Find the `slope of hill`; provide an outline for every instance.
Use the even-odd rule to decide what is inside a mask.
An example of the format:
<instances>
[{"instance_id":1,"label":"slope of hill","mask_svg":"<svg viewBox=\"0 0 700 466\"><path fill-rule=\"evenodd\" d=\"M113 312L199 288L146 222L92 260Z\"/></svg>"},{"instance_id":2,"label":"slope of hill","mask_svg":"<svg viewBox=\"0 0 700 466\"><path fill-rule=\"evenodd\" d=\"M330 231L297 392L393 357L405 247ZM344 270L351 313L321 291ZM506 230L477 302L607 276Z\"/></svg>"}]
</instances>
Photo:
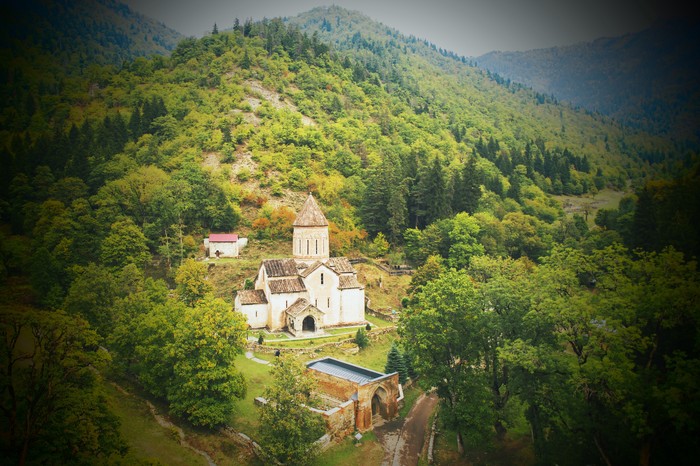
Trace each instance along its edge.
<instances>
[{"instance_id":1,"label":"slope of hill","mask_svg":"<svg viewBox=\"0 0 700 466\"><path fill-rule=\"evenodd\" d=\"M669 150L669 144L639 131L621 128L610 119L583 111L578 111L567 105L560 105L553 99L520 86L506 83L471 65L466 59L454 56L425 41L402 35L396 31L372 20L365 15L338 7L319 7L286 21L331 44L340 56L349 56L351 62L360 64L369 71L377 74L388 92L411 107L416 114L424 113L447 122L453 133L458 132L468 144L475 144L481 136L487 140L492 137L504 145L506 150L521 149L539 139L546 141L548 147L567 147L578 152L585 152L600 167L625 166L629 159L639 162L640 158L647 158L646 152ZM637 177L630 173L624 176Z\"/></svg>"},{"instance_id":2,"label":"slope of hill","mask_svg":"<svg viewBox=\"0 0 700 466\"><path fill-rule=\"evenodd\" d=\"M14 59L32 60L47 54L58 61L65 70L75 69L80 72L91 63L120 65L123 61L154 54L167 55L182 37L179 33L153 20L131 10L125 5L115 0L10 0L0 5L0 44L3 44L4 53L13 52L3 56L3 64L8 65Z\"/></svg>"},{"instance_id":3,"label":"slope of hill","mask_svg":"<svg viewBox=\"0 0 700 466\"><path fill-rule=\"evenodd\" d=\"M700 142L700 47L700 24L696 21L675 20L661 23L641 32L613 38L600 39L590 43L520 52L492 52L474 59L478 65L505 78L528 86L539 92L547 94L581 107L608 115L626 124L652 132L695 143Z\"/></svg>"}]
</instances>

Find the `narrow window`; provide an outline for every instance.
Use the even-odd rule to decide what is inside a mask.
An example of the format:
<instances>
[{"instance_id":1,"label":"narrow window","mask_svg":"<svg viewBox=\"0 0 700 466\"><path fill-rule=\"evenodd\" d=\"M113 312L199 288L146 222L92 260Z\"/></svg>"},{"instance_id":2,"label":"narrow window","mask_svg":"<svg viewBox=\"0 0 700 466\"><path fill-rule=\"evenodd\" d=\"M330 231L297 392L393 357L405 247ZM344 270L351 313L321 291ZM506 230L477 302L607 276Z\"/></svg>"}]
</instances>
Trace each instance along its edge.
<instances>
[{"instance_id":1,"label":"narrow window","mask_svg":"<svg viewBox=\"0 0 700 466\"><path fill-rule=\"evenodd\" d=\"M255 316L257 319L258 315L258 311L255 311Z\"/></svg>"},{"instance_id":2,"label":"narrow window","mask_svg":"<svg viewBox=\"0 0 700 466\"><path fill-rule=\"evenodd\" d=\"M316 297L315 302L315 306L318 307L318 302L316 301L318 301Z\"/></svg>"},{"instance_id":3,"label":"narrow window","mask_svg":"<svg viewBox=\"0 0 700 466\"><path fill-rule=\"evenodd\" d=\"M315 240L315 254L318 255L318 240Z\"/></svg>"},{"instance_id":4,"label":"narrow window","mask_svg":"<svg viewBox=\"0 0 700 466\"><path fill-rule=\"evenodd\" d=\"M324 283L324 275L322 272L320 276L321 285L325 284Z\"/></svg>"},{"instance_id":5,"label":"narrow window","mask_svg":"<svg viewBox=\"0 0 700 466\"><path fill-rule=\"evenodd\" d=\"M288 307L288 302L289 301L285 300L285 308Z\"/></svg>"},{"instance_id":6,"label":"narrow window","mask_svg":"<svg viewBox=\"0 0 700 466\"><path fill-rule=\"evenodd\" d=\"M330 308L330 297L328 297L327 300L327 308Z\"/></svg>"},{"instance_id":7,"label":"narrow window","mask_svg":"<svg viewBox=\"0 0 700 466\"><path fill-rule=\"evenodd\" d=\"M308 255L310 250L309 247L309 240L307 240L306 243L306 254Z\"/></svg>"}]
</instances>

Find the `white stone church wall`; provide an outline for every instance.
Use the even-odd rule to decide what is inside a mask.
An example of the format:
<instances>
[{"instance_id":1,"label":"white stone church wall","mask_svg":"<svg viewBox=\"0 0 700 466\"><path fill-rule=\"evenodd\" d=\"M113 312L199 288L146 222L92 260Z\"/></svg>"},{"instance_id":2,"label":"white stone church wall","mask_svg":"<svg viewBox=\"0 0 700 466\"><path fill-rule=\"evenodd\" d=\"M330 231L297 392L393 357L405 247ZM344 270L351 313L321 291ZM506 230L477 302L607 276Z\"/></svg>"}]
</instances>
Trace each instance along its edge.
<instances>
[{"instance_id":1,"label":"white stone church wall","mask_svg":"<svg viewBox=\"0 0 700 466\"><path fill-rule=\"evenodd\" d=\"M344 289L341 293L342 318L344 322L350 323L361 322L365 320L364 305L364 290L360 289Z\"/></svg>"}]
</instances>

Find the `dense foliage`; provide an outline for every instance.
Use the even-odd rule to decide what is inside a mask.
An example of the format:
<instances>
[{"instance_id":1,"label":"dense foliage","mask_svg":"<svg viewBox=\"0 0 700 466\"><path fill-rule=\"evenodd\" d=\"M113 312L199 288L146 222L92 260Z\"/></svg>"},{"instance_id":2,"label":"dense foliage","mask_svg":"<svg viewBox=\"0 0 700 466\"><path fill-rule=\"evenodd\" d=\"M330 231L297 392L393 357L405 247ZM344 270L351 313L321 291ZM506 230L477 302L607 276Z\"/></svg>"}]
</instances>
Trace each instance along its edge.
<instances>
[{"instance_id":1,"label":"dense foliage","mask_svg":"<svg viewBox=\"0 0 700 466\"><path fill-rule=\"evenodd\" d=\"M530 425L538 461L544 464L653 464L659 462L687 463L698 454L697 447L698 385L700 318L697 305L700 275L695 262L686 262L681 254L671 249L658 253L631 252L617 245L589 253L559 246L538 266L523 260L484 258L473 261L467 270L451 270L428 282L416 296L416 301L401 321L400 332L419 373L435 386L447 408L445 414L449 427L457 432L460 446L465 435L471 446L488 441L494 431L501 439L523 413Z\"/></svg>"}]
</instances>

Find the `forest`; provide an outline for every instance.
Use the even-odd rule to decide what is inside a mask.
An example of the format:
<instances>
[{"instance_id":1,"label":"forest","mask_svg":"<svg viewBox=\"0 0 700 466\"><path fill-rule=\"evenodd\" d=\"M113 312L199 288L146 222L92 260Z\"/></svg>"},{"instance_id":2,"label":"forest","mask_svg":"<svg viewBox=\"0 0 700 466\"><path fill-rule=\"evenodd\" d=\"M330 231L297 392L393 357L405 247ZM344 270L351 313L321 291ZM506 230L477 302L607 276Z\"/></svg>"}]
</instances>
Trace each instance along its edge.
<instances>
[{"instance_id":1,"label":"forest","mask_svg":"<svg viewBox=\"0 0 700 466\"><path fill-rule=\"evenodd\" d=\"M416 270L401 305L397 340L423 388L437 387L445 431L454 436L460 452L501 442L515 426L527 424L536 464L689 464L698 454L700 312L697 263L700 174L696 148L624 126L604 116L583 111L504 80L415 37L405 37L358 14L335 7L317 9L293 19L231 20L230 30L217 25L203 38L182 38L169 54L155 50L130 56L90 43L97 56L65 61L51 52L58 42L7 41L0 64L0 322L4 335L0 359L2 395L0 458L11 464L116 464L128 449L104 395L103 379L124 378L167 405L171 414L205 430L225 426L248 389L245 375L233 361L246 347L246 319L231 309L235 290L215 290L202 259L202 239L212 232L238 232L260 245L289 244L298 197L312 191L330 222L332 255L379 258L393 265L409 264ZM589 197L607 192L622 192L620 204L568 214L557 196ZM66 37L76 35L70 23L59 26Z\"/></svg>"}]
</instances>

